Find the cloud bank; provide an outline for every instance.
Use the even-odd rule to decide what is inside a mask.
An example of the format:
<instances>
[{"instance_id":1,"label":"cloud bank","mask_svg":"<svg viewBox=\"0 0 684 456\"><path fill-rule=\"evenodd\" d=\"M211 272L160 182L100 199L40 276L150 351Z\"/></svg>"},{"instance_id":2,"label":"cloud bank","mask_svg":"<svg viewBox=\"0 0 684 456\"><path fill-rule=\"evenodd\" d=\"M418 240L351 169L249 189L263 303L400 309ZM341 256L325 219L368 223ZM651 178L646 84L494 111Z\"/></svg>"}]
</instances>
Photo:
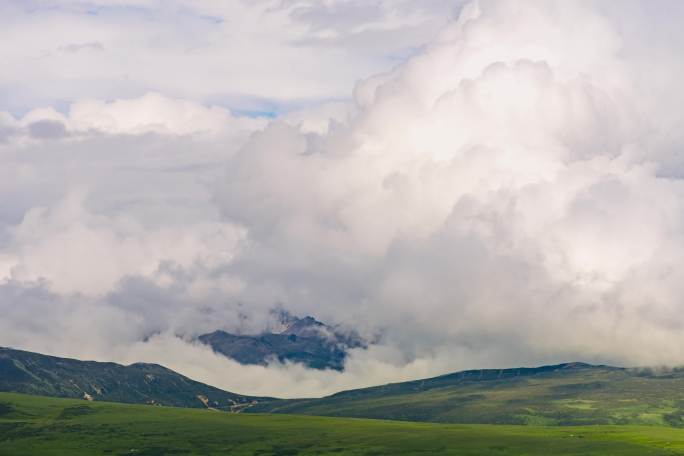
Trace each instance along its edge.
<instances>
[{"instance_id":1,"label":"cloud bank","mask_svg":"<svg viewBox=\"0 0 684 456\"><path fill-rule=\"evenodd\" d=\"M239 116L225 109L154 93L118 101L76 100L65 113L50 108L33 110L21 117L6 113L0 117L1 192L0 221L0 343L58 354L116 360L160 362L195 378L242 393L288 396L325 394L347 388L438 374L463 368L515 366L578 360L631 365L683 363L680 299L684 267L684 185L682 181L682 68L678 56L684 36L673 17L683 18L684 10L671 2L626 2L618 8L603 2L482 1L469 4L420 52L400 65L355 84L352 102L315 106L268 121ZM377 346L352 352L345 373L312 371L294 365L240 366L192 343L193 336L216 329L256 332L264 328L269 309L277 305L380 338ZM334 22L336 10L288 9L295 20L308 21L318 41L345 39L385 26ZM394 19L404 24L417 9L401 2ZM72 52L97 52L89 46Z\"/></svg>"}]
</instances>

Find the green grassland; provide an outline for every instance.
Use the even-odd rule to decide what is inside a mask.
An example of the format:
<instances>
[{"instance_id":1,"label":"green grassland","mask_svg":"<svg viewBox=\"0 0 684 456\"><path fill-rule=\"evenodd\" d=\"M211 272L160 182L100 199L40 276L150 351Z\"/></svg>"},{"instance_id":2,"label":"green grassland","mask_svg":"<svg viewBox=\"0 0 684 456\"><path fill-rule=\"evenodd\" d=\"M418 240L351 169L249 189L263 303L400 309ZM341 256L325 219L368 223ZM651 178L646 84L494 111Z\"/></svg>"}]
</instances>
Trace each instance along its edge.
<instances>
[{"instance_id":1,"label":"green grassland","mask_svg":"<svg viewBox=\"0 0 684 456\"><path fill-rule=\"evenodd\" d=\"M600 426L568 427L438 424L384 421L378 420L282 415L232 414L218 411L60 399L0 392L0 455L70 455L269 455L314 455L318 454L357 455L411 454L492 455L667 455L684 454L684 431L669 427Z\"/></svg>"},{"instance_id":2,"label":"green grassland","mask_svg":"<svg viewBox=\"0 0 684 456\"><path fill-rule=\"evenodd\" d=\"M368 418L449 423L539 425L639 425L684 427L684 373L681 369L665 371L637 370L573 363L564 365L527 369L469 371L423 380L400 383L349 391L318 399L264 402L249 410L261 412Z\"/></svg>"}]
</instances>

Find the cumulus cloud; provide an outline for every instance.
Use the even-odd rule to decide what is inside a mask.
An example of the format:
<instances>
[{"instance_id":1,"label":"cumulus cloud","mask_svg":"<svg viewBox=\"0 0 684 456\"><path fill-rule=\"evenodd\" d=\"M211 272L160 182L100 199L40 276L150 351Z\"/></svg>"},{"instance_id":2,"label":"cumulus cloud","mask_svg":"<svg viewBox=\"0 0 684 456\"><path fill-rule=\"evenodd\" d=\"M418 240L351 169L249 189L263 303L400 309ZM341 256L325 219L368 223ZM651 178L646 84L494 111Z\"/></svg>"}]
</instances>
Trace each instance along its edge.
<instances>
[{"instance_id":1,"label":"cumulus cloud","mask_svg":"<svg viewBox=\"0 0 684 456\"><path fill-rule=\"evenodd\" d=\"M112 135L136 135L150 133L173 135L209 134L250 132L264 125L265 120L234 116L229 110L215 106L207 107L199 103L187 100L169 98L158 93L151 92L137 98L113 100L109 102L95 99L78 100L70 105L67 113L63 114L52 108L42 108L32 109L17 121L7 112L8 123L25 128L31 137L39 139L51 139L63 137L67 135L91 135L97 133Z\"/></svg>"},{"instance_id":2,"label":"cumulus cloud","mask_svg":"<svg viewBox=\"0 0 684 456\"><path fill-rule=\"evenodd\" d=\"M138 98L109 101L75 101L68 110L35 109L22 116L0 115L1 182L0 229L0 305L4 314L0 342L58 354L118 360L161 362L188 375L242 393L290 396L330 393L342 389L437 374L463 368L513 366L579 360L626 364L682 364L680 289L684 242L684 186L681 180L681 66L677 57L684 37L670 14L682 18L682 8L645 14L645 2L626 2L620 9L602 2L528 1L482 1L469 4L416 57L356 84L352 103L329 103L281 116L270 122L239 117L224 109L153 93ZM257 332L265 328L269 309L276 305L332 323L348 324L369 337L380 334L379 344L351 353L345 372L312 371L296 365L240 366L192 342L195 335L217 329ZM382 30L402 31L407 24L425 24L429 9L402 2L393 10L384 2L332 4L282 2L273 10L310 29L306 45L327 46L327 40L352 40ZM650 49L633 37L647 35Z\"/></svg>"},{"instance_id":3,"label":"cumulus cloud","mask_svg":"<svg viewBox=\"0 0 684 456\"><path fill-rule=\"evenodd\" d=\"M122 217L110 217L89 213L83 206L82 195L70 194L51 208L33 208L26 213L21 223L10 230L9 248L3 254L6 273L2 278L28 282L47 280L55 292L66 293L102 294L111 290L126 275L149 277L160 272L160 267L166 262L180 267L189 268L200 262L209 266L229 262L236 249L241 237L241 230L226 224L201 221L181 227L164 226L146 229L133 219Z\"/></svg>"},{"instance_id":4,"label":"cumulus cloud","mask_svg":"<svg viewBox=\"0 0 684 456\"><path fill-rule=\"evenodd\" d=\"M659 172L664 128L659 122L663 107L652 99L651 84L639 61L631 61L614 18L589 3L544 2L482 2L466 7L458 21L444 30L426 52L391 72L362 82L355 91L360 113L348 123L314 138L277 121L257 136L232 160L216 198L226 218L248 227L251 244L237 259L253 280L246 280L245 294L282 300L335 316L387 325L387 337L416 357L431 356L466 346L469 354L453 364L479 365L556 358L611 359L615 362L681 362L681 353L671 348L680 324L672 319L678 292L676 252L681 250L682 183Z\"/></svg>"},{"instance_id":5,"label":"cumulus cloud","mask_svg":"<svg viewBox=\"0 0 684 456\"><path fill-rule=\"evenodd\" d=\"M236 117L225 109L203 106L194 102L173 99L152 93L139 98L105 102L90 100L74 102L65 115L51 108L34 109L18 120L6 114L8 129L11 133L0 150L3 160L3 203L0 207L0 277L7 280L31 282L44 279L55 292L102 295L111 291L122 278L132 275L150 278L166 263L188 268L200 264L222 264L229 260L242 236L243 229L218 219L208 197L206 182L213 180L218 168L251 133L264 125L264 120Z\"/></svg>"}]
</instances>

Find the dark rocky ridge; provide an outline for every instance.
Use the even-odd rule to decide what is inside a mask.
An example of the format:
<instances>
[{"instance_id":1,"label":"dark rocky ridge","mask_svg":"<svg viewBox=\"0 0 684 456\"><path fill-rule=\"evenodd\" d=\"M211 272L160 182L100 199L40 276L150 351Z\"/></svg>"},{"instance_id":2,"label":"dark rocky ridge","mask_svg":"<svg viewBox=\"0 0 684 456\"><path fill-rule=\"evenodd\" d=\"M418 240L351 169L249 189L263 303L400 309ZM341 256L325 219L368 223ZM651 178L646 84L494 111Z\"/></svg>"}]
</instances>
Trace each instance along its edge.
<instances>
[{"instance_id":1,"label":"dark rocky ridge","mask_svg":"<svg viewBox=\"0 0 684 456\"><path fill-rule=\"evenodd\" d=\"M239 335L220 330L199 336L199 341L212 347L214 351L243 364L265 365L272 360L305 364L308 368L343 370L348 350L352 348L366 347L366 342L355 333L345 332L322 323L310 316L299 318L283 310L274 311L275 323L269 331L256 335Z\"/></svg>"}]
</instances>

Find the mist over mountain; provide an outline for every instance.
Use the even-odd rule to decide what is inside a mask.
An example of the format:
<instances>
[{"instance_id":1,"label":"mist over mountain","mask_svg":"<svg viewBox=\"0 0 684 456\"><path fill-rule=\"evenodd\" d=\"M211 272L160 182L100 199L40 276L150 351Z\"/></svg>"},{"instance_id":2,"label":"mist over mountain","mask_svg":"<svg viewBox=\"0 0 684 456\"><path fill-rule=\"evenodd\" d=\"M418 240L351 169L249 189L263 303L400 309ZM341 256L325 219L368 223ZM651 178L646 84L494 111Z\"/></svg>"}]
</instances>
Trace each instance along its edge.
<instances>
[{"instance_id":1,"label":"mist over mountain","mask_svg":"<svg viewBox=\"0 0 684 456\"><path fill-rule=\"evenodd\" d=\"M272 312L273 319L268 330L256 335L233 334L220 330L199 336L198 340L212 347L214 351L244 364L252 364L267 365L269 361L300 363L314 369L332 369L340 371L344 370L344 363L349 349L366 347L366 342L353 331L342 332L342 328L334 328L324 324L309 316L301 318L295 316L283 309L277 309Z\"/></svg>"}]
</instances>

